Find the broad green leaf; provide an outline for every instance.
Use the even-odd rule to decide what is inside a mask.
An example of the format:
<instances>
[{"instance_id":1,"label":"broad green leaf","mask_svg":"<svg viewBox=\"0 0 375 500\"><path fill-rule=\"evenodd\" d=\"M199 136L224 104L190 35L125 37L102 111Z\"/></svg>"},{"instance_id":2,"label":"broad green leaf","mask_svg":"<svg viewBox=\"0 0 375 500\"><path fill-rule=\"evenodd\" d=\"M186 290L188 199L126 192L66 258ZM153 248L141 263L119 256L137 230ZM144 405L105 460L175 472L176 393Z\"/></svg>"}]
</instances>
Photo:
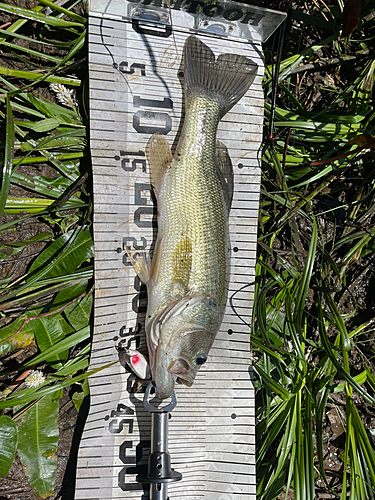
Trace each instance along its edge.
<instances>
[{"instance_id":1,"label":"broad green leaf","mask_svg":"<svg viewBox=\"0 0 375 500\"><path fill-rule=\"evenodd\" d=\"M57 401L63 397L63 389L61 388L52 395L52 399L53 401Z\"/></svg>"},{"instance_id":2,"label":"broad green leaf","mask_svg":"<svg viewBox=\"0 0 375 500\"><path fill-rule=\"evenodd\" d=\"M93 256L93 246L90 231L87 229L80 231L74 238L74 231L69 231L61 236L45 249L34 261L30 269L30 273L45 267L46 263L51 264L51 268L47 273L43 275L43 278L60 276L72 273L84 262L90 260Z\"/></svg>"},{"instance_id":3,"label":"broad green leaf","mask_svg":"<svg viewBox=\"0 0 375 500\"><path fill-rule=\"evenodd\" d=\"M24 293L30 292L38 288L45 287L51 285L60 284L65 283L67 288L73 287L79 283L83 282L87 283L88 280L92 278L93 274L92 268L93 267L89 266L76 272L61 276L42 279L28 287L23 290ZM54 301L54 309L57 304L61 305L65 302L56 302L56 298ZM53 290L48 293L51 294L56 293L56 290ZM74 298L72 295L72 299ZM78 296L79 294L75 295Z\"/></svg>"},{"instance_id":4,"label":"broad green leaf","mask_svg":"<svg viewBox=\"0 0 375 500\"><path fill-rule=\"evenodd\" d=\"M0 477L6 477L14 459L17 445L17 429L16 425L11 418L3 414L0 418Z\"/></svg>"},{"instance_id":5,"label":"broad green leaf","mask_svg":"<svg viewBox=\"0 0 375 500\"><path fill-rule=\"evenodd\" d=\"M60 314L52 315L51 316L43 317L30 321L29 325L33 330L38 347L42 353L46 350L49 349L64 338L67 334L71 333L72 329ZM66 361L68 354L67 350L58 354L47 356L46 361L54 368L60 368L62 362Z\"/></svg>"},{"instance_id":6,"label":"broad green leaf","mask_svg":"<svg viewBox=\"0 0 375 500\"><path fill-rule=\"evenodd\" d=\"M60 307L70 302L84 293L87 289L88 281L75 284L70 287L63 290L57 294L53 302L54 309ZM65 315L67 310L65 309Z\"/></svg>"},{"instance_id":7,"label":"broad green leaf","mask_svg":"<svg viewBox=\"0 0 375 500\"><path fill-rule=\"evenodd\" d=\"M86 279L92 276L92 271L90 267L84 269L84 271L76 273L72 273L71 278L69 275L58 278L50 278L58 284L44 288L43 284L46 282L50 282L50 280L38 280L38 276L28 287L28 283L22 286L21 291L30 290L30 292L22 294L20 297L8 299L12 293L12 297L17 294L17 289L13 290L9 295L4 297L5 300L0 304L0 310L6 309L8 307L18 306L32 303L36 300L56 293L65 288L67 288L77 283L88 280ZM37 289L37 291L31 291Z\"/></svg>"},{"instance_id":8,"label":"broad green leaf","mask_svg":"<svg viewBox=\"0 0 375 500\"><path fill-rule=\"evenodd\" d=\"M85 379L81 385L81 388L75 392L74 393L72 397L73 402L75 407L77 411L78 412L80 408L85 397L89 395L89 385L87 379Z\"/></svg>"},{"instance_id":9,"label":"broad green leaf","mask_svg":"<svg viewBox=\"0 0 375 500\"><path fill-rule=\"evenodd\" d=\"M65 190L69 188L72 184L71 180L65 178L61 176L55 179L53 178L42 176L29 176L22 173L14 172L11 177L11 181L13 184L17 184L35 192L45 195L52 198L57 198L61 197ZM72 197L76 199L73 201L79 201L76 197Z\"/></svg>"},{"instance_id":10,"label":"broad green leaf","mask_svg":"<svg viewBox=\"0 0 375 500\"><path fill-rule=\"evenodd\" d=\"M53 493L57 466L57 452L59 431L58 430L58 413L59 405L58 401L53 401L51 395L47 395L33 405L20 417L18 425L19 442L18 447L18 453L30 485L35 489L39 496L45 498Z\"/></svg>"},{"instance_id":11,"label":"broad green leaf","mask_svg":"<svg viewBox=\"0 0 375 500\"><path fill-rule=\"evenodd\" d=\"M89 324L92 310L93 300L93 294L91 293L86 296L82 298L79 302L73 304L66 309L65 313L70 324L76 329L84 328L85 326Z\"/></svg>"},{"instance_id":12,"label":"broad green leaf","mask_svg":"<svg viewBox=\"0 0 375 500\"><path fill-rule=\"evenodd\" d=\"M28 115L34 116L40 118L44 118L44 115L33 109L32 108L18 103L19 99L19 96L15 96L13 100L12 101L11 105L13 110L24 112ZM22 163L22 159L14 159L13 166L17 165L21 160ZM5 102L5 98L4 100L1 96L0 98L0 102ZM0 76L0 81L5 79L1 78Z\"/></svg>"},{"instance_id":13,"label":"broad green leaf","mask_svg":"<svg viewBox=\"0 0 375 500\"><path fill-rule=\"evenodd\" d=\"M17 249L19 248L21 249L30 244L33 243L40 241L46 241L52 238L52 233L42 232L28 239L22 241L10 242L7 243L3 246ZM0 249L4 248L0 245Z\"/></svg>"},{"instance_id":14,"label":"broad green leaf","mask_svg":"<svg viewBox=\"0 0 375 500\"><path fill-rule=\"evenodd\" d=\"M59 355L63 352L65 352L70 348L80 343L84 340L88 339L90 335L90 329L88 325L86 327L72 334L61 340L34 358L27 362L22 365L23 368L27 368L33 366L35 366L46 360Z\"/></svg>"},{"instance_id":15,"label":"broad green leaf","mask_svg":"<svg viewBox=\"0 0 375 500\"><path fill-rule=\"evenodd\" d=\"M15 124L20 127L30 129L35 132L40 133L51 131L57 128L61 131L61 127L69 127L84 128L84 124L71 122L64 120L63 121L59 120L55 117L56 118L47 118L40 121L36 121L16 120Z\"/></svg>"},{"instance_id":16,"label":"broad green leaf","mask_svg":"<svg viewBox=\"0 0 375 500\"><path fill-rule=\"evenodd\" d=\"M0 355L1 355L7 352L12 352L13 350L23 348L29 345L34 340L34 336L30 327L28 323L19 333L17 333L27 316L23 315L16 319L16 320L0 329Z\"/></svg>"},{"instance_id":17,"label":"broad green leaf","mask_svg":"<svg viewBox=\"0 0 375 500\"><path fill-rule=\"evenodd\" d=\"M89 294L64 309L64 315L72 326L77 330L83 328L89 324L91 314L93 299L92 293ZM75 285L69 288L65 289L58 293L54 301L54 306L56 308L73 300L84 293L87 288L87 282L83 282Z\"/></svg>"},{"instance_id":18,"label":"broad green leaf","mask_svg":"<svg viewBox=\"0 0 375 500\"><path fill-rule=\"evenodd\" d=\"M55 118L49 118L33 123L35 124L30 124L30 129L31 127L33 131L40 133L50 131L58 127L60 124L59 120Z\"/></svg>"}]
</instances>

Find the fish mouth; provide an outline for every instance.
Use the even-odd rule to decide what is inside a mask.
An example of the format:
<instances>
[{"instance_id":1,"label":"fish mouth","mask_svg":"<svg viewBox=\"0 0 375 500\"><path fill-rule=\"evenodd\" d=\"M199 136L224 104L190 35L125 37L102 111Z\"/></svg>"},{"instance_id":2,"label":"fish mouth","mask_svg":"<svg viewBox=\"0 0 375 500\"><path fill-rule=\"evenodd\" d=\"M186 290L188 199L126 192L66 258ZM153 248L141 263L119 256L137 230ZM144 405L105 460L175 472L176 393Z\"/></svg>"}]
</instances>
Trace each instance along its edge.
<instances>
[{"instance_id":1,"label":"fish mouth","mask_svg":"<svg viewBox=\"0 0 375 500\"><path fill-rule=\"evenodd\" d=\"M156 397L161 400L169 398L172 394L174 389L175 381L175 377L169 372L167 362L168 364L168 358L164 350L160 344L157 348L153 358L153 366L151 367L153 378L152 376L155 387Z\"/></svg>"},{"instance_id":2,"label":"fish mouth","mask_svg":"<svg viewBox=\"0 0 375 500\"><path fill-rule=\"evenodd\" d=\"M177 377L176 378L176 382L179 384L187 386L187 387L191 387L193 384L194 383L190 380L186 378L182 378L181 376Z\"/></svg>"},{"instance_id":3,"label":"fish mouth","mask_svg":"<svg viewBox=\"0 0 375 500\"><path fill-rule=\"evenodd\" d=\"M153 379L155 386L156 396L160 399L165 399L171 396L174 390L175 382L191 387L194 381L195 374L186 360L182 358L180 358L170 361L169 366L166 366L167 361L167 357L160 347L157 350L153 375Z\"/></svg>"},{"instance_id":4,"label":"fish mouth","mask_svg":"<svg viewBox=\"0 0 375 500\"><path fill-rule=\"evenodd\" d=\"M168 370L169 372L174 378L178 383L191 387L194 381L194 377L195 375L188 361L181 357L176 360L172 361Z\"/></svg>"},{"instance_id":5,"label":"fish mouth","mask_svg":"<svg viewBox=\"0 0 375 500\"><path fill-rule=\"evenodd\" d=\"M154 383L155 387L156 397L161 400L167 399L167 398L171 397L174 390L175 381L173 376L168 373L168 375L164 378L162 382L159 380L155 378Z\"/></svg>"}]
</instances>

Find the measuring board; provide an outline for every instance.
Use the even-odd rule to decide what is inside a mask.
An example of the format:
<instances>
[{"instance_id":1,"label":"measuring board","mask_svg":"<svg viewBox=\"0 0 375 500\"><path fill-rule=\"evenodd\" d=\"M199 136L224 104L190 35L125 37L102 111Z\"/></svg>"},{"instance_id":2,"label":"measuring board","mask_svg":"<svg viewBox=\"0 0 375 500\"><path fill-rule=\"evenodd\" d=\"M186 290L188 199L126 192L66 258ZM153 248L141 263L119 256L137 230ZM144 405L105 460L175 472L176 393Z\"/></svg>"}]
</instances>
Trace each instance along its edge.
<instances>
[{"instance_id":1,"label":"measuring board","mask_svg":"<svg viewBox=\"0 0 375 500\"><path fill-rule=\"evenodd\" d=\"M263 70L261 43L284 20L285 14L231 2L201 2L172 1L170 9L163 7L163 0L146 0L142 3L122 0L91 0L89 23L90 143L93 169L94 201L95 287L95 317L90 370L121 360L89 378L91 403L79 450L75 500L148 499L148 487L136 482L137 467L146 463L150 448L150 415L143 407L143 392L132 392L134 378L122 360L122 348L137 349L147 355L144 322L147 298L145 286L137 278L127 257L126 249L150 253L156 238L156 213L145 152L146 144L153 133L164 133L172 149L176 146L183 119L183 83L181 62L183 45L189 35L194 34L212 49L216 55L227 52L248 56L259 65L256 78L249 91L219 124L217 138L226 145L233 163L235 186L229 223L232 253L229 298L224 319L206 363L200 370L192 387L176 386L177 404L169 424L169 449L173 468L183 474L182 481L168 484L169 499L255 499L255 427L254 394L251 378L249 324L251 320L255 266L260 177L259 150L262 138L263 98L261 85Z\"/></svg>"}]
</instances>

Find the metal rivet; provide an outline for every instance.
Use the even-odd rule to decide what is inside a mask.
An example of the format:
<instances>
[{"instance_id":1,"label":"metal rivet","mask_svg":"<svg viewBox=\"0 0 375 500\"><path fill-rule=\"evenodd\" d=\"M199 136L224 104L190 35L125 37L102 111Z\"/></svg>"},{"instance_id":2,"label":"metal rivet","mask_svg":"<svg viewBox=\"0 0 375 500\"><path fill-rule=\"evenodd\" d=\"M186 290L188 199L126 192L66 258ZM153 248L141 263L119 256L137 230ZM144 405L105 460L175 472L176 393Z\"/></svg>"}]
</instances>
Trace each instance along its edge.
<instances>
[{"instance_id":1,"label":"metal rivet","mask_svg":"<svg viewBox=\"0 0 375 500\"><path fill-rule=\"evenodd\" d=\"M232 329L228 329L228 334L231 335L233 334L233 330Z\"/></svg>"},{"instance_id":2,"label":"metal rivet","mask_svg":"<svg viewBox=\"0 0 375 500\"><path fill-rule=\"evenodd\" d=\"M232 419L236 419L237 415L234 413L232 413L231 416Z\"/></svg>"},{"instance_id":3,"label":"metal rivet","mask_svg":"<svg viewBox=\"0 0 375 500\"><path fill-rule=\"evenodd\" d=\"M238 250L238 247L234 247L233 250L233 252L236 252L234 253L238 252L239 248Z\"/></svg>"}]
</instances>

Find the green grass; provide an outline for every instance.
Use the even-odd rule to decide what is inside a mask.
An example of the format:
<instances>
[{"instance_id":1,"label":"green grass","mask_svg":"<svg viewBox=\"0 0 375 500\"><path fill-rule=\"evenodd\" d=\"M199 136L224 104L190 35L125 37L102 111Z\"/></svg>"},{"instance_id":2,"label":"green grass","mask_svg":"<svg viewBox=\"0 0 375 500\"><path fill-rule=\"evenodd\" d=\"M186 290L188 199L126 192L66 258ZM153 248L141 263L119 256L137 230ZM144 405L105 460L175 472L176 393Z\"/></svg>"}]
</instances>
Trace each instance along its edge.
<instances>
[{"instance_id":1,"label":"green grass","mask_svg":"<svg viewBox=\"0 0 375 500\"><path fill-rule=\"evenodd\" d=\"M328 2L330 13L321 5L321 11L311 5L311 24L308 15L303 16L305 25L300 29L293 28L289 47L296 46L308 37L309 29L318 40L299 54L284 52L278 80L279 87L272 130L267 128L263 160L263 177L255 304L251 338L259 359L253 364L257 375L257 444L258 499L265 500L277 499L286 492L292 492L295 500L316 499L317 487L342 499L349 497L358 500L373 499L375 488L375 451L369 439L364 404L374 405L374 349L366 346L367 336L372 334L373 312L355 291L356 283L365 289L360 293L370 295L362 278L374 263L374 238L373 215L375 178L372 163L374 140L373 94L375 61L373 7L368 8L350 40L341 38L323 18L333 13L335 23L340 27L342 16L339 2ZM341 416L344 429L344 445L337 459L340 464L336 483L328 473L324 447L328 409L335 403L335 396L342 393L345 403ZM335 55L336 62L322 73L330 86L314 82L311 71L297 72L299 65L322 63L323 53L328 59ZM268 65L264 85L266 96L271 96L274 66ZM271 116L272 104L266 104L266 125ZM345 65L347 51L351 56L351 72ZM315 103L311 98L319 93L323 104ZM321 30L315 29L317 15ZM363 50L368 57L359 57Z\"/></svg>"},{"instance_id":2,"label":"green grass","mask_svg":"<svg viewBox=\"0 0 375 500\"><path fill-rule=\"evenodd\" d=\"M265 136L253 323L251 327L253 348L256 355L257 447L258 499L267 500L281 498L286 490L292 492L296 500L314 500L318 488L335 494L339 499L374 500L375 482L375 459L363 408L375 402L374 350L370 341L374 333L371 295L366 288L373 282L375 178L373 164L375 133L373 102L375 61L373 8L369 2L351 39L340 39L343 4L342 0L309 3L309 11L293 11L291 36L282 53L276 95L273 82L275 61L267 48L265 52ZM0 281L0 309L3 325L0 334L2 373L0 431L6 452L0 458L0 473L5 476L11 465L17 445L17 433L41 436L49 432L55 437L50 449L56 446L56 403L66 386L76 388L72 398L78 408L87 392L93 262L91 227L92 198L89 189L90 164L87 143L87 81L80 78L87 73L85 3L69 0L62 8L49 0L41 0L33 10L1 4L3 10L13 16L9 25L0 29L4 66L0 66L0 116L3 125L0 206L1 259L5 266L24 258L37 247L39 255L29 263L26 273L15 277L10 273ZM344 430L338 481L333 485L325 454L327 409L335 406L338 396L344 403L339 412ZM20 457L31 471L29 482L43 496L53 491L56 469L54 459L26 453L21 444ZM38 232L19 241L10 237L23 224L35 222ZM39 412L54 415L50 425L24 426L25 417L36 423ZM35 354L20 362L17 354L33 346ZM35 463L43 464L43 483L35 472ZM320 78L313 79L312 65L318 65ZM9 196L11 189L24 194ZM45 16L46 5L53 11Z\"/></svg>"},{"instance_id":3,"label":"green grass","mask_svg":"<svg viewBox=\"0 0 375 500\"><path fill-rule=\"evenodd\" d=\"M28 267L26 274L13 278L10 273L1 283L0 304L3 325L0 331L0 354L3 368L0 409L3 414L4 444L11 450L0 467L2 475L6 475L16 449L27 472L30 485L43 497L53 492L57 465L55 458L58 436L57 403L64 387L74 387L72 398L78 409L87 390L88 364L90 348L90 320L93 296L92 272L93 244L90 230L92 203L86 184L90 167L87 137L85 105L81 97L87 84L79 78L87 73L85 45L86 35L86 20L85 3L70 1L61 8L48 0L41 0L33 10L1 4L1 11L13 15L12 21L0 31L0 44L6 56L6 66L0 66L0 102L4 103L0 114L4 125L3 162L0 201L0 216L7 214L0 224L2 239L0 259L10 267L34 245L42 243L44 248ZM19 223L34 225L38 233L23 240L11 238L17 232ZM37 346L38 354L21 362L16 354L33 345ZM28 437L47 442L47 449L41 447L31 450L23 446ZM23 190L19 196L9 196L10 187ZM17 424L16 429L22 438L18 439L13 426L9 424L9 417ZM45 5L53 11L47 16L42 13ZM39 419L40 411L51 418ZM72 10L78 3L80 8Z\"/></svg>"}]
</instances>

